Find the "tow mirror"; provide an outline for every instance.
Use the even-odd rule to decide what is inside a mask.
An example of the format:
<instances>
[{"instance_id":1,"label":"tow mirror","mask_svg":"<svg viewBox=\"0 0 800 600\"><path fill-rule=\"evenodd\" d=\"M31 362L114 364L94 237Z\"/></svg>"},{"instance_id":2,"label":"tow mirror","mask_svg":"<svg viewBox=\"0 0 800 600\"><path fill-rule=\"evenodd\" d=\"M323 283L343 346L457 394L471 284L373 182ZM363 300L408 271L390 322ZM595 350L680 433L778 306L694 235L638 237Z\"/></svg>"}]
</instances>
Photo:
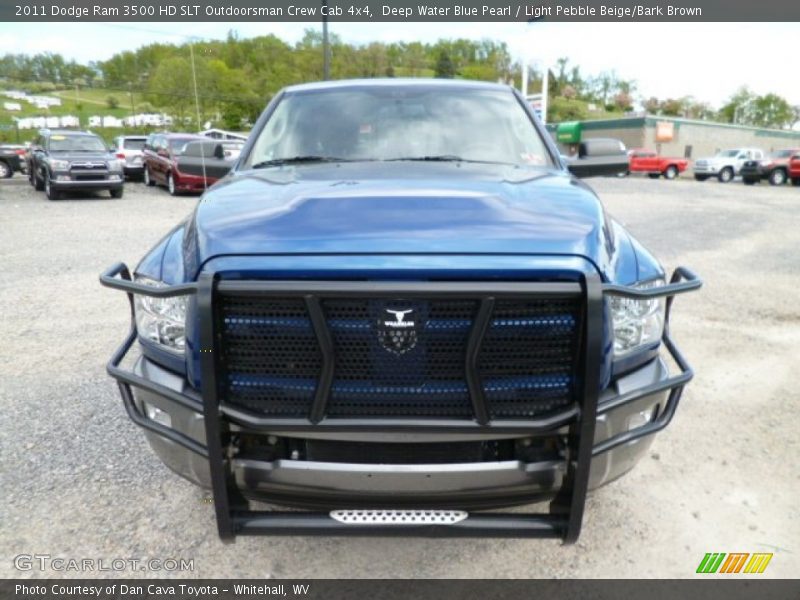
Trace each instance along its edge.
<instances>
[{"instance_id":1,"label":"tow mirror","mask_svg":"<svg viewBox=\"0 0 800 600\"><path fill-rule=\"evenodd\" d=\"M577 156L566 161L569 171L577 177L582 178L600 176L615 176L626 172L629 167L629 159L625 146L620 140L611 138L591 138L580 143Z\"/></svg>"}]
</instances>

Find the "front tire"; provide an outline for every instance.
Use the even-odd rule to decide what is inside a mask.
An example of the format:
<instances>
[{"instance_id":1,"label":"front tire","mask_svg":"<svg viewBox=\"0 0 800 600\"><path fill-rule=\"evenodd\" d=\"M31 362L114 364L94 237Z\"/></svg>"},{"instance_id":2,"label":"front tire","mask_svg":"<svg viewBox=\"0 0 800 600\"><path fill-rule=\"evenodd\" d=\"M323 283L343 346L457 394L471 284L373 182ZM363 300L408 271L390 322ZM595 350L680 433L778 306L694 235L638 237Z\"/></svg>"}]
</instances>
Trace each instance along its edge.
<instances>
[{"instance_id":1,"label":"front tire","mask_svg":"<svg viewBox=\"0 0 800 600\"><path fill-rule=\"evenodd\" d=\"M782 169L775 169L770 173L769 178L769 183L774 186L779 186L785 184L787 179L787 173Z\"/></svg>"},{"instance_id":2,"label":"front tire","mask_svg":"<svg viewBox=\"0 0 800 600\"><path fill-rule=\"evenodd\" d=\"M119 187L121 188L117 188L111 189L109 190L111 197L115 199L119 199L123 197L124 191L124 187Z\"/></svg>"},{"instance_id":3,"label":"front tire","mask_svg":"<svg viewBox=\"0 0 800 600\"><path fill-rule=\"evenodd\" d=\"M4 161L0 161L0 179L12 177L13 171L9 165Z\"/></svg>"},{"instance_id":4,"label":"front tire","mask_svg":"<svg viewBox=\"0 0 800 600\"><path fill-rule=\"evenodd\" d=\"M43 191L45 188L45 186L43 178L34 174L33 177L33 181L34 189L37 191Z\"/></svg>"},{"instance_id":5,"label":"front tire","mask_svg":"<svg viewBox=\"0 0 800 600\"><path fill-rule=\"evenodd\" d=\"M754 185L757 181L756 179L752 178L743 178L742 180L745 185Z\"/></svg>"},{"instance_id":6,"label":"front tire","mask_svg":"<svg viewBox=\"0 0 800 600\"><path fill-rule=\"evenodd\" d=\"M61 197L61 193L53 188L50 175L46 171L45 176L44 187L45 193L48 199L52 201L57 200Z\"/></svg>"},{"instance_id":7,"label":"front tire","mask_svg":"<svg viewBox=\"0 0 800 600\"><path fill-rule=\"evenodd\" d=\"M143 172L143 181L145 185L151 187L155 185L154 181L150 175L149 170L146 166Z\"/></svg>"},{"instance_id":8,"label":"front tire","mask_svg":"<svg viewBox=\"0 0 800 600\"><path fill-rule=\"evenodd\" d=\"M678 168L673 165L669 165L663 174L666 180L671 180L677 178L678 174Z\"/></svg>"},{"instance_id":9,"label":"front tire","mask_svg":"<svg viewBox=\"0 0 800 600\"><path fill-rule=\"evenodd\" d=\"M733 180L734 176L733 168L728 167L724 167L718 175L718 179L720 183L728 183Z\"/></svg>"},{"instance_id":10,"label":"front tire","mask_svg":"<svg viewBox=\"0 0 800 600\"><path fill-rule=\"evenodd\" d=\"M171 196L177 196L178 192L175 184L174 179L171 173L167 173L167 188Z\"/></svg>"}]
</instances>

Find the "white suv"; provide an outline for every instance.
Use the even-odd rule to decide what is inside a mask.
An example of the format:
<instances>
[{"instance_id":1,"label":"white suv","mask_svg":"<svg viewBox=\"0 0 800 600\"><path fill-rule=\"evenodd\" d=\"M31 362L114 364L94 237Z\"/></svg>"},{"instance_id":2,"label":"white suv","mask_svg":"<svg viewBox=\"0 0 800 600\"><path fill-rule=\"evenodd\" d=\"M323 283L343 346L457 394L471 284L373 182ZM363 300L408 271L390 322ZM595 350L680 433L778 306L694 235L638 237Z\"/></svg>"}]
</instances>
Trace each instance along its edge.
<instances>
[{"instance_id":1,"label":"white suv","mask_svg":"<svg viewBox=\"0 0 800 600\"><path fill-rule=\"evenodd\" d=\"M710 177L717 177L720 182L725 183L729 182L738 174L745 161L750 160L759 160L764 158L765 154L763 150L756 148L740 148L738 149L722 150L712 157L708 158L702 158L695 161L693 169L695 179L699 181L704 181Z\"/></svg>"}]
</instances>

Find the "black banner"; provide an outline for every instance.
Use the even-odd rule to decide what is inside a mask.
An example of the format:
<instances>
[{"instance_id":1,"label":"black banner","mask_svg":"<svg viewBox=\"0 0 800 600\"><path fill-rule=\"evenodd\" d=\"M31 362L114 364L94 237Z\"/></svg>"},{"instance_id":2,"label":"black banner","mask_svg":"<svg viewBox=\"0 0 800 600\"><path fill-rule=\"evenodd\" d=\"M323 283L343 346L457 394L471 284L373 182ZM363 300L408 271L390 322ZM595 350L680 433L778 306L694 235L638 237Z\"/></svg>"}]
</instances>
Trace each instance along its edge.
<instances>
[{"instance_id":1,"label":"black banner","mask_svg":"<svg viewBox=\"0 0 800 600\"><path fill-rule=\"evenodd\" d=\"M560 600L612 600L642 598L649 600L679 599L684 600L789 600L800 598L800 580L765 580L750 578L746 579L670 580L353 580L25 580L0 580L0 599L85 600L141 600L159 598L174 600L261 600L272 598L323 600L393 600L397 599L432 600L474 600L556 598Z\"/></svg>"},{"instance_id":2,"label":"black banner","mask_svg":"<svg viewBox=\"0 0 800 600\"><path fill-rule=\"evenodd\" d=\"M314 22L326 17L331 20L353 22L518 22L542 20L571 21L643 22L650 21L734 21L743 22L800 21L800 3L783 0L665 0L540 0L525 2L514 0L287 0L265 2L258 0L181 0L162 2L151 0L4 0L0 5L0 21L58 21L67 22L90 21L133 21L140 22L259 21Z\"/></svg>"}]
</instances>

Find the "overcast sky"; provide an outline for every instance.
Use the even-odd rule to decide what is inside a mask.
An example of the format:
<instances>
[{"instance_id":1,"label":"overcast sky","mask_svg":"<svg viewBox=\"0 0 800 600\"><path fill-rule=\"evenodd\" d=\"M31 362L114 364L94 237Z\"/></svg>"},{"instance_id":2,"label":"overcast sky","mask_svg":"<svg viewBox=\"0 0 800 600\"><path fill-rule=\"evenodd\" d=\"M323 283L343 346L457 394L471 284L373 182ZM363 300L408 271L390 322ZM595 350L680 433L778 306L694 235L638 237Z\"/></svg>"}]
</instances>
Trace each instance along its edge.
<instances>
[{"instance_id":1,"label":"overcast sky","mask_svg":"<svg viewBox=\"0 0 800 600\"><path fill-rule=\"evenodd\" d=\"M614 69L621 78L638 80L638 95L663 98L690 95L717 107L744 83L758 94L777 93L795 105L800 105L800 78L791 67L796 61L797 40L800 35L800 23L533 23L407 23L330 23L330 30L345 41L359 44L377 40L431 42L441 38L496 39L507 43L515 59L526 57L539 65L553 65L558 57L566 56L587 75ZM301 39L304 29L315 26L309 23L34 23L0 23L0 53L34 53L52 51L81 62L106 59L115 53L157 41L179 43L191 35L207 38L224 38L229 30L236 30L241 38L272 33L291 43Z\"/></svg>"}]
</instances>

